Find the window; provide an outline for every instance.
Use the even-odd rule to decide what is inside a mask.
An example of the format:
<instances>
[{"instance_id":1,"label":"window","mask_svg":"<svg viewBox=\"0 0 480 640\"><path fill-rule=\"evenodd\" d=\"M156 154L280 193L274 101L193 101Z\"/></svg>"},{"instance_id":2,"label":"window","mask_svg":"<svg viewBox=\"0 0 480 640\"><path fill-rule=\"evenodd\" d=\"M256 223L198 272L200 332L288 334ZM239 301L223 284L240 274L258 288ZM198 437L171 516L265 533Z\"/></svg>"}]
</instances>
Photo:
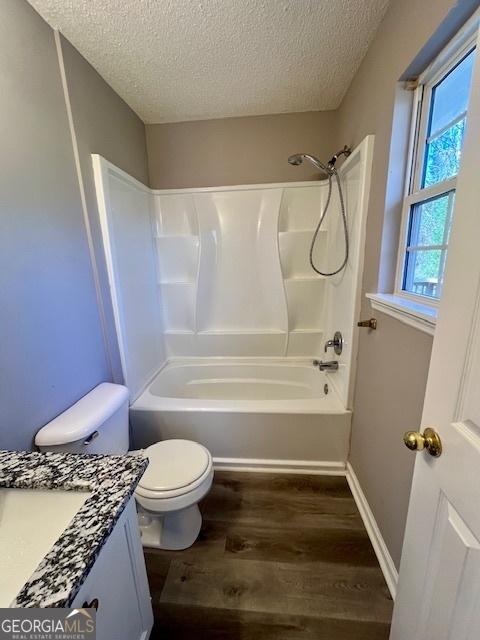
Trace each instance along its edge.
<instances>
[{"instance_id":1,"label":"window","mask_svg":"<svg viewBox=\"0 0 480 640\"><path fill-rule=\"evenodd\" d=\"M456 181L460 164L475 53L475 39L472 35L467 39L450 47L448 52L435 61L419 80L415 95L414 122L412 127L411 154L412 158L404 203L397 275L396 294L432 305L436 304L441 295L451 222L454 212Z\"/></svg>"}]
</instances>

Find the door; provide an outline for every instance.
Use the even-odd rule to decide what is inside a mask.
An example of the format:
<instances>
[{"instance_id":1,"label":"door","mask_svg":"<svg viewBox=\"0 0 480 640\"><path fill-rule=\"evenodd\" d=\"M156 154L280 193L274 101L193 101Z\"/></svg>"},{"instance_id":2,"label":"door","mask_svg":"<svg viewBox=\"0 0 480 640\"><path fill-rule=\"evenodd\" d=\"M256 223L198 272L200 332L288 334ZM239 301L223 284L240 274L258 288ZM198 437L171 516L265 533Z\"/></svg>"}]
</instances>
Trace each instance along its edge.
<instances>
[{"instance_id":1,"label":"door","mask_svg":"<svg viewBox=\"0 0 480 640\"><path fill-rule=\"evenodd\" d=\"M457 186L456 205L444 289L434 341L421 428L433 427L442 439L443 451L440 457L432 457L426 448L416 453L416 462L390 640L478 640L480 636L480 66L477 56L462 164Z\"/></svg>"}]
</instances>

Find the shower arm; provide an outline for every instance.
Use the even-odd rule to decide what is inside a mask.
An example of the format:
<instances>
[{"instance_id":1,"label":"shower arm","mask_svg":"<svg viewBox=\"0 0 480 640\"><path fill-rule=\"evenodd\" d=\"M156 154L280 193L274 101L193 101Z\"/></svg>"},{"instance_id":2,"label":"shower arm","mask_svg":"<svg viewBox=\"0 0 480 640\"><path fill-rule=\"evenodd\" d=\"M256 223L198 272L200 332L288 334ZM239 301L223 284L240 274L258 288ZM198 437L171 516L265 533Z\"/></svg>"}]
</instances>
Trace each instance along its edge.
<instances>
[{"instance_id":1,"label":"shower arm","mask_svg":"<svg viewBox=\"0 0 480 640\"><path fill-rule=\"evenodd\" d=\"M343 149L342 149L335 154L334 154L330 160L327 164L327 167L332 171L334 170L335 164L339 156L344 155L346 159L347 158L351 155L352 151L352 149L346 145L344 145Z\"/></svg>"}]
</instances>

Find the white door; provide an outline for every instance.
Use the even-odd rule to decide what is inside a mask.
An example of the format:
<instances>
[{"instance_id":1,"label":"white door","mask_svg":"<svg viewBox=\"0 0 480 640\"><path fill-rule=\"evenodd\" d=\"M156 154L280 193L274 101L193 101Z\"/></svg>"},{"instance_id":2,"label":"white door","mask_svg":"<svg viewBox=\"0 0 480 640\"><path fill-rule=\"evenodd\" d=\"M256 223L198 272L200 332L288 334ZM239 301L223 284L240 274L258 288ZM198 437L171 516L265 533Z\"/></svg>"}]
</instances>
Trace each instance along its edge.
<instances>
[{"instance_id":1,"label":"white door","mask_svg":"<svg viewBox=\"0 0 480 640\"><path fill-rule=\"evenodd\" d=\"M427 449L417 452L410 503L390 640L479 640L480 636L480 66L478 58L473 80L466 137L458 187L445 284L434 342L422 422L423 428L432 427L439 433L443 446L443 454L437 458L430 456Z\"/></svg>"}]
</instances>

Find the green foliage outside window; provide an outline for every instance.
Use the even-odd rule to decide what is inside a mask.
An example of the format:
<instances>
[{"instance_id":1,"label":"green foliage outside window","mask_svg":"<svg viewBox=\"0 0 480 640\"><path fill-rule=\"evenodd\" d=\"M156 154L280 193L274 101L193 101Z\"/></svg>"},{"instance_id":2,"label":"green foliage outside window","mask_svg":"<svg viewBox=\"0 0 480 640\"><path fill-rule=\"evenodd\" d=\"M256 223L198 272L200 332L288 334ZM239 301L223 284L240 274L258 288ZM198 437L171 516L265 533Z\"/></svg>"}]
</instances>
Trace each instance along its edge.
<instances>
[{"instance_id":1,"label":"green foliage outside window","mask_svg":"<svg viewBox=\"0 0 480 640\"><path fill-rule=\"evenodd\" d=\"M457 175L460 165L460 160L465 127L465 118L452 126L441 135L430 142L427 146L427 150L423 186L427 187L453 177Z\"/></svg>"}]
</instances>

